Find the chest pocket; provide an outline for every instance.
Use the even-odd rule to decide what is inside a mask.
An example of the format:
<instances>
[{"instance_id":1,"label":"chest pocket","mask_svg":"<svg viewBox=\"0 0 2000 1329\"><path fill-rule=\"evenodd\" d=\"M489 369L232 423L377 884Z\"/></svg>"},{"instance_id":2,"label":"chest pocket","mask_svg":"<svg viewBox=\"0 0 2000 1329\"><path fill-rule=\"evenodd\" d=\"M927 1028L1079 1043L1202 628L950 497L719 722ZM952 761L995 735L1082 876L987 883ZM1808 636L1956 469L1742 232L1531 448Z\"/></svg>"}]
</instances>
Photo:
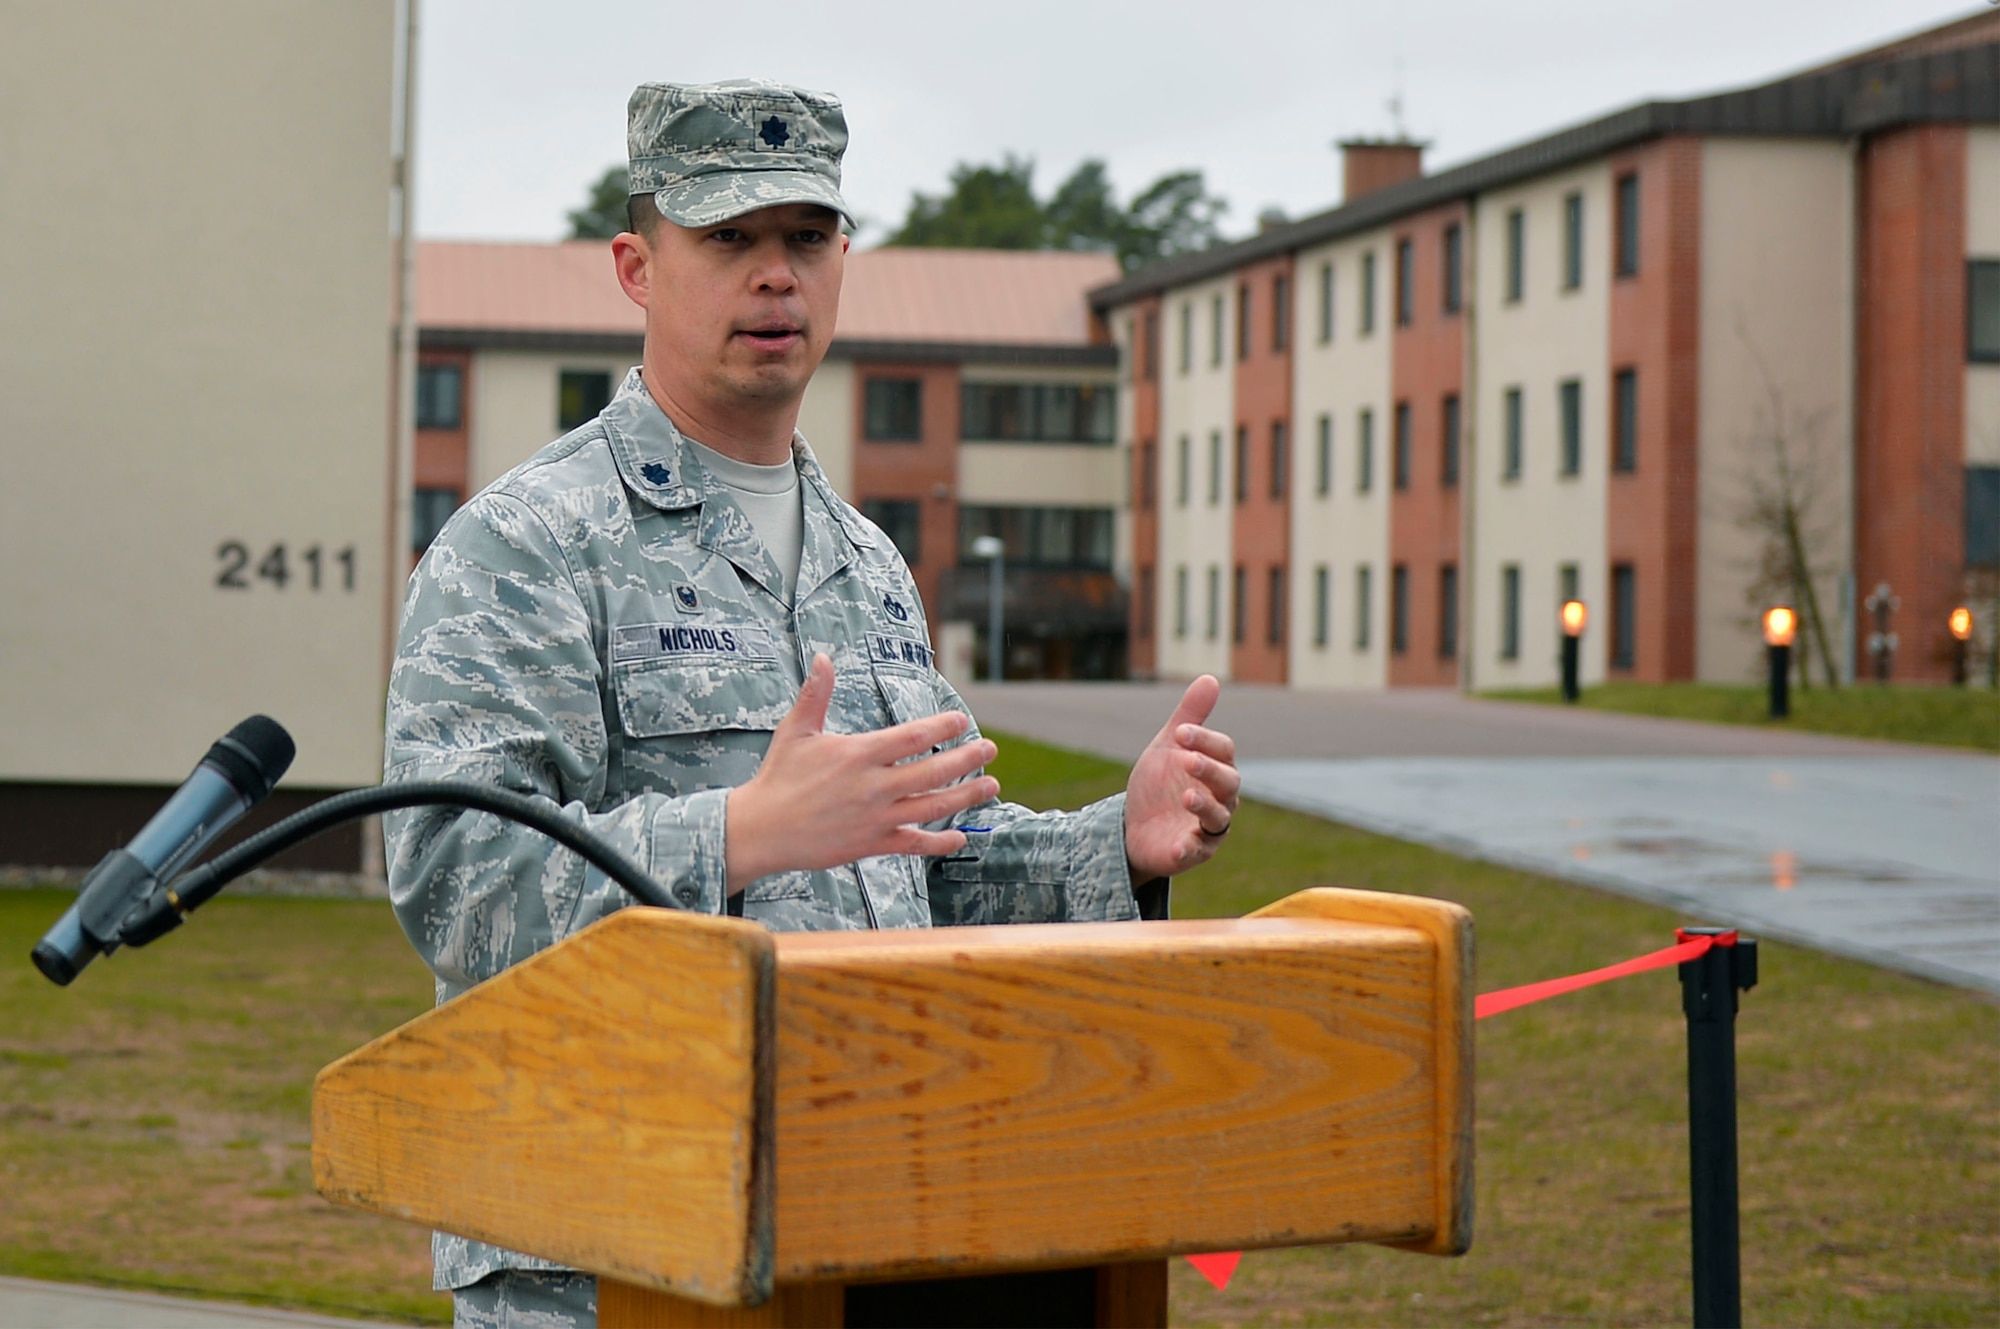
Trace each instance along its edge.
<instances>
[{"instance_id":1,"label":"chest pocket","mask_svg":"<svg viewBox=\"0 0 2000 1329\"><path fill-rule=\"evenodd\" d=\"M647 663L614 665L614 685L621 729L634 739L685 737L733 731L772 731L792 707L795 690L776 663L749 663L692 667L671 663Z\"/></svg>"}]
</instances>

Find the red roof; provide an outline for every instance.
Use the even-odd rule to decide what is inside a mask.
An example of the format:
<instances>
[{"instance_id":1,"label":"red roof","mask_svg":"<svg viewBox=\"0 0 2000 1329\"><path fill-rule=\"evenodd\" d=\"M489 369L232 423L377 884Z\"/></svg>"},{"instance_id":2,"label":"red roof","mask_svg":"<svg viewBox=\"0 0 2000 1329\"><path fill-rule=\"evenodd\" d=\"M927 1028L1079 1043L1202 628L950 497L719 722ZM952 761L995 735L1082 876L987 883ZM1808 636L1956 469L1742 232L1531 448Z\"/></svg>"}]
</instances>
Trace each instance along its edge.
<instances>
[{"instance_id":1,"label":"red roof","mask_svg":"<svg viewBox=\"0 0 2000 1329\"><path fill-rule=\"evenodd\" d=\"M1081 345L1090 342L1087 291L1121 275L1111 255L1060 252L881 248L848 255L837 335L842 339L1025 345ZM638 335L643 329L642 313L617 286L606 241L572 241L549 244L421 241L418 258L418 322L425 329Z\"/></svg>"}]
</instances>

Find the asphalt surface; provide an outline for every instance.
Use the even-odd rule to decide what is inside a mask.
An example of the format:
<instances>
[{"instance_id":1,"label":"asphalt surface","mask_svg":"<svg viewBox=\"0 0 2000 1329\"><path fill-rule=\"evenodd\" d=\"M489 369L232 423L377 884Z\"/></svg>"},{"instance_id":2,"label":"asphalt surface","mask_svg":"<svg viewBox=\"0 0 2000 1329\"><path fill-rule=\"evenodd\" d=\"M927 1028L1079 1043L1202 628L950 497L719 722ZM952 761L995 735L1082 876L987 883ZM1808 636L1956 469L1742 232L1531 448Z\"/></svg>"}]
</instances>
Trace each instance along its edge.
<instances>
[{"instance_id":1,"label":"asphalt surface","mask_svg":"<svg viewBox=\"0 0 2000 1329\"><path fill-rule=\"evenodd\" d=\"M203 1301L136 1292L0 1277L0 1325L8 1329L358 1329L359 1325L380 1329L380 1322L338 1319L221 1302Z\"/></svg>"},{"instance_id":2,"label":"asphalt surface","mask_svg":"<svg viewBox=\"0 0 2000 1329\"><path fill-rule=\"evenodd\" d=\"M1555 876L1673 908L1689 921L1736 927L1954 984L2000 994L2000 758L1939 748L1470 699L1451 692L1297 693L1271 687L1227 686L1211 723L1235 736L1247 794L1263 800L1460 854ZM965 689L982 726L1126 761L1151 739L1181 695L1182 685L1011 684Z\"/></svg>"}]
</instances>

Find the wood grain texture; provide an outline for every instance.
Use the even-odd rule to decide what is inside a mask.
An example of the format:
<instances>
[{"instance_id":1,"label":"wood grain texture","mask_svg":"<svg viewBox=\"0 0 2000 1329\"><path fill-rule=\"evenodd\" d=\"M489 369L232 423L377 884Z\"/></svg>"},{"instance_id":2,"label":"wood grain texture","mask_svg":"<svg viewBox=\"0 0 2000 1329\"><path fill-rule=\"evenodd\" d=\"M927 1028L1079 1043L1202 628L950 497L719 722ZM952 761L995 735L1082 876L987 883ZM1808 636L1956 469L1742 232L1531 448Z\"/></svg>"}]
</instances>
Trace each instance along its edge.
<instances>
[{"instance_id":1,"label":"wood grain texture","mask_svg":"<svg viewBox=\"0 0 2000 1329\"><path fill-rule=\"evenodd\" d=\"M1439 1044L1456 1045L1458 1030L1441 1028L1437 928L1413 917L1387 923L1318 917L951 929L904 933L779 935L777 1277L784 1282L1082 1264L1201 1251L1356 1240L1432 1244L1442 1214L1440 1162L1457 1154L1439 1145Z\"/></svg>"},{"instance_id":2,"label":"wood grain texture","mask_svg":"<svg viewBox=\"0 0 2000 1329\"><path fill-rule=\"evenodd\" d=\"M1436 948L1435 1026L1438 1031L1436 1161L1438 1211L1431 1236L1398 1245L1424 1254L1461 1255L1470 1249L1474 1214L1474 934L1471 913L1459 905L1429 898L1323 886L1296 893L1255 912L1251 917L1308 917L1399 924L1424 930Z\"/></svg>"},{"instance_id":3,"label":"wood grain texture","mask_svg":"<svg viewBox=\"0 0 2000 1329\"><path fill-rule=\"evenodd\" d=\"M548 1257L579 1268L724 1306L762 1301L772 1289L772 1081L774 950L769 932L752 923L633 908L618 913L326 1067L316 1079L313 1103L315 1183L330 1199Z\"/></svg>"},{"instance_id":4,"label":"wood grain texture","mask_svg":"<svg viewBox=\"0 0 2000 1329\"><path fill-rule=\"evenodd\" d=\"M1167 1260L1146 1261L1101 1265L1097 1269L1099 1329L1168 1329L1169 1282Z\"/></svg>"},{"instance_id":5,"label":"wood grain texture","mask_svg":"<svg viewBox=\"0 0 2000 1329\"><path fill-rule=\"evenodd\" d=\"M769 1300L754 1308L714 1306L631 1283L601 1278L598 1285L598 1329L840 1329L844 1324L843 1285L837 1283L779 1284Z\"/></svg>"}]
</instances>

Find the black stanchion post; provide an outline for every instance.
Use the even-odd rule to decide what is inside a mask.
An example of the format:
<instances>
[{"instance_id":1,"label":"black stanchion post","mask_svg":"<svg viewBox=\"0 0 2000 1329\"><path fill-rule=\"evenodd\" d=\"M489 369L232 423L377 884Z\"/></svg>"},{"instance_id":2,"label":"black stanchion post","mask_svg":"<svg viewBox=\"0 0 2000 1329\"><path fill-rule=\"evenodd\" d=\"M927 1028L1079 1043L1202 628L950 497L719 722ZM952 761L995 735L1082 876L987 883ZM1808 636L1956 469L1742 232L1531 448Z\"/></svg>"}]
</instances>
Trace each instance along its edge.
<instances>
[{"instance_id":1,"label":"black stanchion post","mask_svg":"<svg viewBox=\"0 0 2000 1329\"><path fill-rule=\"evenodd\" d=\"M1562 604L1559 616L1563 634L1561 641L1561 691L1564 702L1574 704L1579 698L1580 638L1587 622L1587 609L1581 600L1570 599Z\"/></svg>"},{"instance_id":2,"label":"black stanchion post","mask_svg":"<svg viewBox=\"0 0 2000 1329\"><path fill-rule=\"evenodd\" d=\"M1784 605L1768 609L1763 618L1764 636L1767 644L1769 691L1768 717L1772 719L1783 719L1789 717L1789 675L1791 648L1795 635L1797 622L1794 610Z\"/></svg>"},{"instance_id":3,"label":"black stanchion post","mask_svg":"<svg viewBox=\"0 0 2000 1329\"><path fill-rule=\"evenodd\" d=\"M1698 959L1679 965L1687 1024L1691 1186L1691 1244L1694 1329L1741 1329L1734 1023L1739 993L1757 982L1757 942L1741 938L1732 946L1716 945ZM1727 928L1683 928L1682 938L1728 934Z\"/></svg>"}]
</instances>

